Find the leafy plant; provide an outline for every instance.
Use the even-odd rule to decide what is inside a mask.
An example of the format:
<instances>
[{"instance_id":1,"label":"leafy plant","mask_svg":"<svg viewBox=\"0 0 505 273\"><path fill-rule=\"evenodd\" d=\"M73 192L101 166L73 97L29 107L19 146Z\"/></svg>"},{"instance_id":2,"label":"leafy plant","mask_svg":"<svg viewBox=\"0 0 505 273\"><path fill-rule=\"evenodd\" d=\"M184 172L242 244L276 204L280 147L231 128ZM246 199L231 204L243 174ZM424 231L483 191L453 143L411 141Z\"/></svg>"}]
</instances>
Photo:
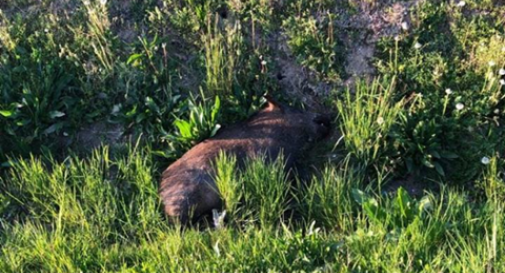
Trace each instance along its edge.
<instances>
[{"instance_id":1,"label":"leafy plant","mask_svg":"<svg viewBox=\"0 0 505 273\"><path fill-rule=\"evenodd\" d=\"M210 104L208 99L205 98L202 91L202 98L200 102L196 102L196 98L192 97L186 101L186 105L182 107L187 109L189 113L186 119L178 118L174 121L174 125L177 130L172 134L165 135L165 140L168 142L173 152L178 153L188 149L204 139L215 135L221 126L219 123L219 115L221 107L221 101L217 95L214 99L214 103Z\"/></svg>"},{"instance_id":2,"label":"leafy plant","mask_svg":"<svg viewBox=\"0 0 505 273\"><path fill-rule=\"evenodd\" d=\"M395 95L397 100L404 99L411 101L409 108L401 118L401 122L392 130L398 155L395 160L406 167L408 172L427 177L441 176L449 180L459 180L477 176L480 168L479 157L500 147L486 141L490 135L498 136L501 130L488 121L491 115L498 121L500 111L495 109L503 101L502 87L498 85L497 73L501 58L496 53L501 49L493 26L496 22L492 20L484 21L479 19L471 22L462 18L459 6L454 12L448 3L426 2L418 8L412 22L413 29L394 38L387 38L379 43L380 58L377 63L379 71L383 74L397 77L399 93ZM477 32L477 24L482 24L483 31ZM456 24L447 24L451 20L455 20Z\"/></svg>"}]
</instances>

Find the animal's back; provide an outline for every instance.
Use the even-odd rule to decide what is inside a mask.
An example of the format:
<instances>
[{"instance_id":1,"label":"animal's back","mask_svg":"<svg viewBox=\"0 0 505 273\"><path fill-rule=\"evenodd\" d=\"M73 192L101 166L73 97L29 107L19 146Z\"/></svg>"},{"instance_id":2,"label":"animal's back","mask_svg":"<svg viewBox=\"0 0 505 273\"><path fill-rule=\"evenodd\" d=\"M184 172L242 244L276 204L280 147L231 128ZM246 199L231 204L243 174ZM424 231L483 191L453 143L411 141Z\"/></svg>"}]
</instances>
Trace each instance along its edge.
<instances>
[{"instance_id":1,"label":"animal's back","mask_svg":"<svg viewBox=\"0 0 505 273\"><path fill-rule=\"evenodd\" d=\"M165 211L169 216L178 217L182 222L186 222L193 216L197 217L208 212L209 208L221 208L221 200L214 181L212 167L213 161L221 151L234 155L241 161L246 158L250 158L263 152L277 156L281 146L272 129L265 125L266 119L259 120L253 119L249 122L235 125L224 129L214 137L199 143L166 169L163 173L160 194L165 206Z\"/></svg>"},{"instance_id":2,"label":"animal's back","mask_svg":"<svg viewBox=\"0 0 505 273\"><path fill-rule=\"evenodd\" d=\"M222 150L228 154L235 155L241 164L245 159L254 157L260 153L266 155L268 159L276 159L281 150L287 158L286 166L289 168L304 142L306 142L304 128L304 121L301 114L295 115L288 115L277 106L269 102L269 106L256 114L247 121L223 129L215 136L200 143L191 149L164 171L160 187L160 194L165 206L165 212L170 216L178 218L181 222L186 223L191 220L209 212L214 208L220 208L222 203L213 178L213 171L212 166L215 159Z\"/></svg>"}]
</instances>

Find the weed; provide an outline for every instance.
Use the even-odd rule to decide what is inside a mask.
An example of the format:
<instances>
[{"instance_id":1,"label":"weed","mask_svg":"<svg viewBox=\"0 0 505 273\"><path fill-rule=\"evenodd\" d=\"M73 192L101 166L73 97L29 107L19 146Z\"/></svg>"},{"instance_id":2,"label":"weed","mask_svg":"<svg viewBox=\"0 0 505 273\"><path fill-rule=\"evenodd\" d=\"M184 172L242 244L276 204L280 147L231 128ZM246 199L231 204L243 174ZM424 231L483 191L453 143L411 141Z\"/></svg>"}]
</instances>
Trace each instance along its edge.
<instances>
[{"instance_id":1,"label":"weed","mask_svg":"<svg viewBox=\"0 0 505 273\"><path fill-rule=\"evenodd\" d=\"M364 81L357 82L354 94L348 89L343 100L337 101L337 106L341 120L340 125L344 141L347 150L364 167L384 163L387 159L387 154L391 155L392 142L390 139L391 129L398 121L399 117L402 113L403 101L395 103L393 100L393 96L395 88L395 78L389 79L386 78L382 80L376 80L369 84Z\"/></svg>"}]
</instances>

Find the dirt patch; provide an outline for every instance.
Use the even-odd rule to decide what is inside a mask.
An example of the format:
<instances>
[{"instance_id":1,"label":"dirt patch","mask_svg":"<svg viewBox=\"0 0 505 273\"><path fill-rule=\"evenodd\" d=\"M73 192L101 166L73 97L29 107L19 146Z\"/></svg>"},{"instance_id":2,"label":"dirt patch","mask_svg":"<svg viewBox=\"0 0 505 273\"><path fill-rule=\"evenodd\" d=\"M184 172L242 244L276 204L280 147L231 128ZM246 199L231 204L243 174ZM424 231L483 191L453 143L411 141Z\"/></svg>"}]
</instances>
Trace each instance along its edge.
<instances>
[{"instance_id":1,"label":"dirt patch","mask_svg":"<svg viewBox=\"0 0 505 273\"><path fill-rule=\"evenodd\" d=\"M90 124L78 131L71 146L78 150L90 151L98 147L103 144L106 145L113 145L121 143L123 139L124 135L124 129L121 125L117 124L111 124L104 121L100 121L95 123Z\"/></svg>"},{"instance_id":2,"label":"dirt patch","mask_svg":"<svg viewBox=\"0 0 505 273\"><path fill-rule=\"evenodd\" d=\"M357 10L353 15L349 14L347 9L338 11L339 16L336 22L336 24L341 31L339 36L344 42L348 50L346 58L345 70L349 77L345 81L345 86L353 88L355 81L359 78L369 78L375 74L375 68L373 65L376 43L382 38L396 36L409 30L410 26L410 18L409 9L424 0L411 0L411 1L391 3L389 1L377 2L371 5L364 1L359 2L357 6Z\"/></svg>"},{"instance_id":3,"label":"dirt patch","mask_svg":"<svg viewBox=\"0 0 505 273\"><path fill-rule=\"evenodd\" d=\"M346 80L346 85L350 85L354 82L356 77L360 77L372 75L375 71L374 67L370 63L374 55L375 48L374 45L361 44L355 47L351 50L347 56L346 64L346 73L352 76Z\"/></svg>"},{"instance_id":4,"label":"dirt patch","mask_svg":"<svg viewBox=\"0 0 505 273\"><path fill-rule=\"evenodd\" d=\"M320 102L320 98L328 96L331 90L347 87L353 88L356 80L360 78L371 78L376 72L373 62L375 54L376 44L381 38L396 36L408 31L410 27L410 8L425 0L413 0L402 2L380 1L370 4L365 1L361 1L357 3L355 12L351 14L348 7L337 8L335 12L338 16L334 24L338 30L338 37L343 41L347 51L345 56L346 60L344 66L347 77L343 79L343 83L326 83L319 80L316 74L298 63L287 45L287 38L280 33L273 33L274 38L268 42L274 53L274 59L278 66L278 71L273 72L285 94L299 99L311 109L318 111L324 110Z\"/></svg>"},{"instance_id":5,"label":"dirt patch","mask_svg":"<svg viewBox=\"0 0 505 273\"><path fill-rule=\"evenodd\" d=\"M313 111L322 112L325 110L321 103L321 98L327 97L335 86L329 83L318 80L316 73L298 63L295 56L292 53L287 43L287 38L280 32L278 32L272 35L274 37L267 42L273 50L274 54L273 58L277 66L277 71L271 72L271 77L276 78L284 94L297 99Z\"/></svg>"},{"instance_id":6,"label":"dirt patch","mask_svg":"<svg viewBox=\"0 0 505 273\"><path fill-rule=\"evenodd\" d=\"M288 95L297 98L311 109L317 111L321 111L322 106L318 98L327 96L332 89L332 85L322 82L318 82L315 75L314 75L304 67L298 64L294 58L289 58L277 57L276 61L279 66L279 70L276 76L283 91Z\"/></svg>"},{"instance_id":7,"label":"dirt patch","mask_svg":"<svg viewBox=\"0 0 505 273\"><path fill-rule=\"evenodd\" d=\"M406 176L408 177L394 179L386 184L383 189L386 193L395 194L399 188L403 188L410 196L415 198L423 196L425 191L433 191L438 189L438 185L433 185L422 181L418 181L412 176Z\"/></svg>"}]
</instances>

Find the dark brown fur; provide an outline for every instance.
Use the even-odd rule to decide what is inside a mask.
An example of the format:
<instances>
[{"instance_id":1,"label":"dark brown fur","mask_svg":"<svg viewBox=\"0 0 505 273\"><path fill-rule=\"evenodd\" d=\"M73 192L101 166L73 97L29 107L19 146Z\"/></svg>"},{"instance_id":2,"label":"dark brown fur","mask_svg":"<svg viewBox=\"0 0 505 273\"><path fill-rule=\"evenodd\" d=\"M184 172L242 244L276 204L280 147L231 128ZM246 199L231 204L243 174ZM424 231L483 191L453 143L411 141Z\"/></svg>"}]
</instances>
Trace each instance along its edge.
<instances>
[{"instance_id":1,"label":"dark brown fur","mask_svg":"<svg viewBox=\"0 0 505 273\"><path fill-rule=\"evenodd\" d=\"M209 213L212 209L221 207L221 200L213 179L212 172L213 162L220 152L224 151L228 154L235 154L239 160L253 157L260 153L265 153L268 159L275 159L282 152L286 159L286 169L292 168L294 162L308 144L318 140L327 135L329 131L329 118L310 112L304 112L282 105L267 97L268 105L262 110L245 122L236 124L220 131L215 136L200 143L191 149L178 160L169 166L163 173L160 188L160 194L164 204L164 208L167 215L177 218L183 223Z\"/></svg>"}]
</instances>

